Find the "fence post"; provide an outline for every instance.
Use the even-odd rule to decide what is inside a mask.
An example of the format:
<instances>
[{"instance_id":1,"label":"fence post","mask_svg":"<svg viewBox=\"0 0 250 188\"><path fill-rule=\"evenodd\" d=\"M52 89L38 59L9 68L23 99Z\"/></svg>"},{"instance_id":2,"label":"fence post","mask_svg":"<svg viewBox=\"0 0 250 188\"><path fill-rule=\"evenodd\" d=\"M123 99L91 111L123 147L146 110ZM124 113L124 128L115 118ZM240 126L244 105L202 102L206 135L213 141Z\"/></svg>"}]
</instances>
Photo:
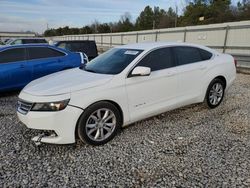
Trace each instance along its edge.
<instances>
[{"instance_id":1,"label":"fence post","mask_svg":"<svg viewBox=\"0 0 250 188\"><path fill-rule=\"evenodd\" d=\"M110 35L110 47L112 47L112 35Z\"/></svg>"},{"instance_id":2,"label":"fence post","mask_svg":"<svg viewBox=\"0 0 250 188\"><path fill-rule=\"evenodd\" d=\"M123 34L121 34L121 45L123 45Z\"/></svg>"},{"instance_id":3,"label":"fence post","mask_svg":"<svg viewBox=\"0 0 250 188\"><path fill-rule=\"evenodd\" d=\"M156 31L155 34L155 42L157 42L158 38L158 31Z\"/></svg>"},{"instance_id":4,"label":"fence post","mask_svg":"<svg viewBox=\"0 0 250 188\"><path fill-rule=\"evenodd\" d=\"M103 35L101 35L101 46L103 46Z\"/></svg>"},{"instance_id":5,"label":"fence post","mask_svg":"<svg viewBox=\"0 0 250 188\"><path fill-rule=\"evenodd\" d=\"M184 42L186 42L186 38L187 30L185 27L184 34Z\"/></svg>"},{"instance_id":6,"label":"fence post","mask_svg":"<svg viewBox=\"0 0 250 188\"><path fill-rule=\"evenodd\" d=\"M223 49L223 53L225 53L227 45L228 33L229 29L229 25L227 25L226 29L224 42Z\"/></svg>"},{"instance_id":7,"label":"fence post","mask_svg":"<svg viewBox=\"0 0 250 188\"><path fill-rule=\"evenodd\" d=\"M136 36L136 43L138 43L138 35L139 35L137 31Z\"/></svg>"}]
</instances>

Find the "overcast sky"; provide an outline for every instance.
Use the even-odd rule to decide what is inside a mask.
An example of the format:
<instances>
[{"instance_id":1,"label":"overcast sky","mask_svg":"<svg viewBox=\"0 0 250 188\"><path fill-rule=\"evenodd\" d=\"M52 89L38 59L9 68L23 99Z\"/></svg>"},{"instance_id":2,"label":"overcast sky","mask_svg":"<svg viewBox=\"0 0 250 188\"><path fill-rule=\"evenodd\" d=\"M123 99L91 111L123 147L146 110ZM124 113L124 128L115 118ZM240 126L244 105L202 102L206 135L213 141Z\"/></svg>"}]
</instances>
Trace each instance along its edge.
<instances>
[{"instance_id":1,"label":"overcast sky","mask_svg":"<svg viewBox=\"0 0 250 188\"><path fill-rule=\"evenodd\" d=\"M75 27L81 27L85 25L90 24L97 20L100 22L107 22L118 21L121 15L128 11L132 16L133 22L146 5L155 6L159 6L160 8L167 9L171 7L175 8L176 3L179 8L179 12L182 12L187 0L177 0L179 1L171 0L0 0L0 31L28 31L26 30L42 33L46 30L48 22L49 28L54 28L66 26Z\"/></svg>"},{"instance_id":2,"label":"overcast sky","mask_svg":"<svg viewBox=\"0 0 250 188\"><path fill-rule=\"evenodd\" d=\"M174 7L176 1L172 0L102 0L0 0L0 31L25 31L29 30L41 33L45 31L48 24L50 28L56 28L62 26L81 27L87 24L90 24L96 20L100 22L105 22L118 21L121 15L128 11L132 16L133 22L146 5L155 6L166 9L170 7ZM185 0L181 0L177 3L181 10L185 4Z\"/></svg>"}]
</instances>

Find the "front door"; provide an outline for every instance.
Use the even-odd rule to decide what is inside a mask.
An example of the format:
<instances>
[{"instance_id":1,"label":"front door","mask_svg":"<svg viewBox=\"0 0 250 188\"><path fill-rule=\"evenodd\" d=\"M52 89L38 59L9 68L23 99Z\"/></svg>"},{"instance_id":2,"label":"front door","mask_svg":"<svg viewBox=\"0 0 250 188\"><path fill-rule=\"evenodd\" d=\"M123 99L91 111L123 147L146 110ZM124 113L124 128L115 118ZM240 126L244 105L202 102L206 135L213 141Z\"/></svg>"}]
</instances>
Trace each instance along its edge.
<instances>
[{"instance_id":1,"label":"front door","mask_svg":"<svg viewBox=\"0 0 250 188\"><path fill-rule=\"evenodd\" d=\"M64 69L65 68L65 64L64 59L65 54L63 53L50 48L44 47L31 47L27 48L28 53L28 57L27 64L33 68L33 74L32 78L35 79L42 77L46 75L60 71Z\"/></svg>"},{"instance_id":2,"label":"front door","mask_svg":"<svg viewBox=\"0 0 250 188\"><path fill-rule=\"evenodd\" d=\"M0 90L19 89L23 87L31 81L32 72L31 68L27 66L26 59L26 55L25 48L14 48L10 49L4 50L0 52Z\"/></svg>"},{"instance_id":3,"label":"front door","mask_svg":"<svg viewBox=\"0 0 250 188\"><path fill-rule=\"evenodd\" d=\"M126 87L129 105L129 109L131 116L131 121L136 121L140 119L158 114L167 110L171 108L175 105L176 101L177 83L176 70L174 61L172 57L172 50L169 48L161 48L153 51L146 55L136 66L142 66L151 68L151 74L148 76L131 76L131 72L126 80Z\"/></svg>"}]
</instances>

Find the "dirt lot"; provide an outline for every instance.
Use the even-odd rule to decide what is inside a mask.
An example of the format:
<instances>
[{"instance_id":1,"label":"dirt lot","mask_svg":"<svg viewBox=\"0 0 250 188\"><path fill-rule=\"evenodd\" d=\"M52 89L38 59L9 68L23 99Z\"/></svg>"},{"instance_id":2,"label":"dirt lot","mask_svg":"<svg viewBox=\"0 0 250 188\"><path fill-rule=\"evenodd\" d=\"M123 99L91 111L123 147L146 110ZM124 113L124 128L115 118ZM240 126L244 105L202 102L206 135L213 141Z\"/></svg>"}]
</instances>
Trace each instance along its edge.
<instances>
[{"instance_id":1,"label":"dirt lot","mask_svg":"<svg viewBox=\"0 0 250 188\"><path fill-rule=\"evenodd\" d=\"M106 186L135 187L209 187L250 187L250 75L238 74L237 79L233 86L228 92L221 106L213 110L207 109L204 105L200 104L190 106L162 114L144 121L139 122L126 128L112 141L104 146L96 147L85 145L80 143L69 145L42 145L38 148L30 141L31 137L36 135L37 131L29 130L18 121L15 111L15 105L17 98L17 93L1 94L0 101L0 187L60 187L95 186L102 187Z\"/></svg>"}]
</instances>

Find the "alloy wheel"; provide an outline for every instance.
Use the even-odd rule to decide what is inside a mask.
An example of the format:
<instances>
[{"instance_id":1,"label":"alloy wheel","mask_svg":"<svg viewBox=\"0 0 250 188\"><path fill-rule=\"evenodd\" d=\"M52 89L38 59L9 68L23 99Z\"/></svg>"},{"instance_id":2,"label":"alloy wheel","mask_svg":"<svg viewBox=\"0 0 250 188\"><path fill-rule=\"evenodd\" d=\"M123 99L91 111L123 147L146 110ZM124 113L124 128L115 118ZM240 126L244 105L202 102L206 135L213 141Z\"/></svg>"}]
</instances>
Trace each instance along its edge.
<instances>
[{"instance_id":1,"label":"alloy wheel","mask_svg":"<svg viewBox=\"0 0 250 188\"><path fill-rule=\"evenodd\" d=\"M86 126L85 127L87 135L91 140L96 141L102 141L106 139L111 136L115 129L116 125L116 117L113 111L109 109L105 108L101 108L92 113L89 117L86 122Z\"/></svg>"},{"instance_id":2,"label":"alloy wheel","mask_svg":"<svg viewBox=\"0 0 250 188\"><path fill-rule=\"evenodd\" d=\"M224 90L223 87L224 86L220 83L216 82L211 88L209 92L209 101L212 105L216 106L215 105L219 104L222 99Z\"/></svg>"}]
</instances>

